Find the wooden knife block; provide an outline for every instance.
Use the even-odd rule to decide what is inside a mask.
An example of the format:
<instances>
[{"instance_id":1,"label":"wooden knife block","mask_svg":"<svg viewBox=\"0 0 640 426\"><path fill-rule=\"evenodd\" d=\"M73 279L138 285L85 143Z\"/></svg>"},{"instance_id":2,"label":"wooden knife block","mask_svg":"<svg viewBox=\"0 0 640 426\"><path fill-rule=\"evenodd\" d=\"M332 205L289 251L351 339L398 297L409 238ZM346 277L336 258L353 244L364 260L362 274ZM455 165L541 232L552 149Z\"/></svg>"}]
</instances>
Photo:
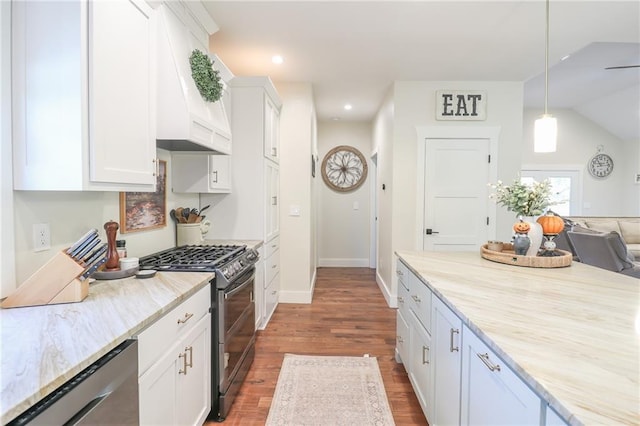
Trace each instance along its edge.
<instances>
[{"instance_id":1,"label":"wooden knife block","mask_svg":"<svg viewBox=\"0 0 640 426\"><path fill-rule=\"evenodd\" d=\"M77 278L82 274L85 268L76 262L64 252L59 252L26 280L10 295L0 303L0 307L7 308L65 303L80 302L88 295L88 280L81 281Z\"/></svg>"}]
</instances>

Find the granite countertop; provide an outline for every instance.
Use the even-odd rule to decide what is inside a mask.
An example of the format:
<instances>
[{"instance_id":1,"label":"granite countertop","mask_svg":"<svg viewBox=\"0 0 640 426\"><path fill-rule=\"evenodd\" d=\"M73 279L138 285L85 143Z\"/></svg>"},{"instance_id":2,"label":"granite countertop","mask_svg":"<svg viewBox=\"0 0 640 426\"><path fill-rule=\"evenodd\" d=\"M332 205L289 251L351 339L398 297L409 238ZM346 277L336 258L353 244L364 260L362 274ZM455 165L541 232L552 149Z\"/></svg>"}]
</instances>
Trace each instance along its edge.
<instances>
[{"instance_id":1,"label":"granite countertop","mask_svg":"<svg viewBox=\"0 0 640 426\"><path fill-rule=\"evenodd\" d=\"M124 279L95 281L90 285L88 298L79 303L0 309L0 420L3 425L7 423L125 340L135 335L210 282L214 275L210 272L158 272L155 277L141 280L133 277ZM256 249L263 245L261 240L207 240L202 244L233 245L243 245Z\"/></svg>"},{"instance_id":2,"label":"granite countertop","mask_svg":"<svg viewBox=\"0 0 640 426\"><path fill-rule=\"evenodd\" d=\"M462 320L474 332L570 424L640 424L640 284L637 279L575 262L570 267L542 269L501 264L482 259L478 253L397 251L398 255Z\"/></svg>"},{"instance_id":3,"label":"granite countertop","mask_svg":"<svg viewBox=\"0 0 640 426\"><path fill-rule=\"evenodd\" d=\"M7 423L122 342L135 335L203 287L214 277L211 272L158 272L153 278L143 279L130 278L96 281L90 284L88 296L82 302L76 303L4 309L0 309L0 418L3 425Z\"/></svg>"}]
</instances>

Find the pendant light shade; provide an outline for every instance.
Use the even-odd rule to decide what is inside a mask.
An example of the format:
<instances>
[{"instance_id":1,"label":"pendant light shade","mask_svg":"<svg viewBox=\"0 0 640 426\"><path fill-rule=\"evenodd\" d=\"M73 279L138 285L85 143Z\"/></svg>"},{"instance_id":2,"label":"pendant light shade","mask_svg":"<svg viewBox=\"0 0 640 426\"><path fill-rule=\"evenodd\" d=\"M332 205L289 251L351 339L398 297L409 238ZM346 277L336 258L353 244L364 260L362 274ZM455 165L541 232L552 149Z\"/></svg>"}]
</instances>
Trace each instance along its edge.
<instances>
[{"instance_id":1,"label":"pendant light shade","mask_svg":"<svg viewBox=\"0 0 640 426\"><path fill-rule=\"evenodd\" d=\"M544 114L535 122L534 133L534 152L541 153L555 152L557 143L557 121L552 115L548 114L548 62L549 40L549 0L546 0L546 24L545 47L545 85L544 108Z\"/></svg>"},{"instance_id":2,"label":"pendant light shade","mask_svg":"<svg viewBox=\"0 0 640 426\"><path fill-rule=\"evenodd\" d=\"M557 143L557 120L549 114L544 114L543 116L535 121L534 136L534 151L540 153L555 152Z\"/></svg>"}]
</instances>

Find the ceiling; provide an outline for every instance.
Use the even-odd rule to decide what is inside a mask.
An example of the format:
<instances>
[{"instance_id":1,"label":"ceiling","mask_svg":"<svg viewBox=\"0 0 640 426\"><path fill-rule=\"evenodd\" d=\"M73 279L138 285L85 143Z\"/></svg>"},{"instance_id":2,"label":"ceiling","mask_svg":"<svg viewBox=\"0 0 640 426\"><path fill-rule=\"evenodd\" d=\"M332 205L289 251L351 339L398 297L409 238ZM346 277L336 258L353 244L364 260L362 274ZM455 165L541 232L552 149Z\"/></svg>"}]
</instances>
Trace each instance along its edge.
<instances>
[{"instance_id":1,"label":"ceiling","mask_svg":"<svg viewBox=\"0 0 640 426\"><path fill-rule=\"evenodd\" d=\"M473 81L525 81L525 106L542 109L544 100L545 4L543 0L457 1L453 0L427 1L204 1L205 6L221 29L211 37L210 46L235 75L269 75L274 82L304 82L312 84L318 120L371 121L394 80ZM549 108L571 108L590 118L623 140L640 140L640 68L604 70L607 66L640 65L640 1L602 1L552 0L550 5L549 84ZM270 58L276 54L284 56L284 64L274 65ZM354 107L349 112L342 108L347 102Z\"/></svg>"}]
</instances>

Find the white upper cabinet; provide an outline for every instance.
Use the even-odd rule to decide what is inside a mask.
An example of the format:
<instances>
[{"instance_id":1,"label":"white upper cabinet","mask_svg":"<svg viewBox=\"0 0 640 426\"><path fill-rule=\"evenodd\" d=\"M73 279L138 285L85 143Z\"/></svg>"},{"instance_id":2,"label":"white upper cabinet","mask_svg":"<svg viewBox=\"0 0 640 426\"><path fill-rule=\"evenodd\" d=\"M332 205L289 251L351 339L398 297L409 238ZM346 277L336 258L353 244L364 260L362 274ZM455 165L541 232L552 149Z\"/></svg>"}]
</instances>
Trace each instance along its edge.
<instances>
[{"instance_id":1,"label":"white upper cabinet","mask_svg":"<svg viewBox=\"0 0 640 426\"><path fill-rule=\"evenodd\" d=\"M173 150L200 150L231 154L231 132L224 99L214 102L206 102L200 94L191 75L190 56L195 48L208 55L208 35L216 31L215 23L208 25L203 19L207 17L205 9L196 15L192 9L200 3L167 2L158 8L159 19L158 30L158 110L157 131L158 147ZM214 69L218 70L227 96L225 77L228 73L223 63L215 56L209 55L213 62Z\"/></svg>"},{"instance_id":2,"label":"white upper cabinet","mask_svg":"<svg viewBox=\"0 0 640 426\"><path fill-rule=\"evenodd\" d=\"M178 193L227 193L231 192L231 156L227 155L220 155L186 152L177 152L172 154L172 191Z\"/></svg>"},{"instance_id":3,"label":"white upper cabinet","mask_svg":"<svg viewBox=\"0 0 640 426\"><path fill-rule=\"evenodd\" d=\"M105 2L66 1L62 2L12 2L13 39L12 43L14 188L20 190L68 190L155 191L155 34L155 12L143 1L118 0Z\"/></svg>"},{"instance_id":4,"label":"white upper cabinet","mask_svg":"<svg viewBox=\"0 0 640 426\"><path fill-rule=\"evenodd\" d=\"M277 163L279 162L279 153L280 131L279 120L280 110L268 96L265 96L265 114L264 151L265 157Z\"/></svg>"}]
</instances>

